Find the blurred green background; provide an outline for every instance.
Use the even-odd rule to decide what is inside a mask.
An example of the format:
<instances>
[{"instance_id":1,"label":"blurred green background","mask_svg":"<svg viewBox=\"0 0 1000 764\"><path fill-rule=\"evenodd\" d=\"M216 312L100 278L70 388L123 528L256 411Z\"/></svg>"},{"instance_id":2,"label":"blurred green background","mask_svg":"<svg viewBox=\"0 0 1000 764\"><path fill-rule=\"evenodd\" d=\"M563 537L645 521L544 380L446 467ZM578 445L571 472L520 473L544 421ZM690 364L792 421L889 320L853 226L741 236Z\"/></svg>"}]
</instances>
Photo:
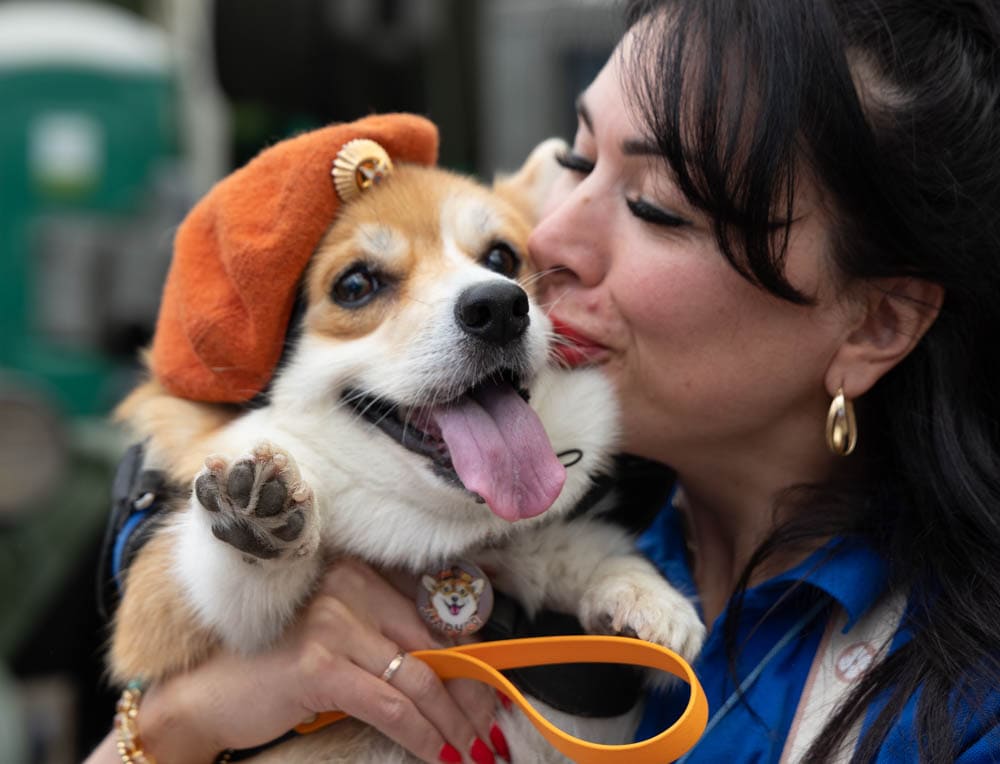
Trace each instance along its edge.
<instances>
[{"instance_id":1,"label":"blurred green background","mask_svg":"<svg viewBox=\"0 0 1000 764\"><path fill-rule=\"evenodd\" d=\"M576 124L572 102L606 58L619 31L619 12L614 0L157 0L55 2L0 0L0 763L75 762L83 758L109 728L114 698L100 677L106 628L96 609L98 555L109 506L110 477L127 443L109 422L109 412L138 379L137 355L152 333L175 228L191 204L222 176L267 145L297 131L378 111L403 110L426 114L441 127L441 164L488 178L496 171L514 169L535 143L551 135L571 136Z\"/></svg>"}]
</instances>

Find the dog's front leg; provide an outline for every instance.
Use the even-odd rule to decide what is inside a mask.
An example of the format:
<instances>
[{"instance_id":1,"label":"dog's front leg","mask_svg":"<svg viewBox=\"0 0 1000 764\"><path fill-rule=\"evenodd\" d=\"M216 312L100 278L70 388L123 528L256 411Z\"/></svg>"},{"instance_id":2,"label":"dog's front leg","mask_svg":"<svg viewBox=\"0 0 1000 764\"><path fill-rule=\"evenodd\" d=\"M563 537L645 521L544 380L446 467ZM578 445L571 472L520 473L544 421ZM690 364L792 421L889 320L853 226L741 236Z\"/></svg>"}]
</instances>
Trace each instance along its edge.
<instances>
[{"instance_id":1,"label":"dog's front leg","mask_svg":"<svg viewBox=\"0 0 1000 764\"><path fill-rule=\"evenodd\" d=\"M579 601L577 615L589 632L633 636L662 645L673 650L689 661L694 659L700 651L706 635L706 630L692 602L664 579L652 564L637 552L622 556L611 556L603 559L595 566L589 582Z\"/></svg>"},{"instance_id":2,"label":"dog's front leg","mask_svg":"<svg viewBox=\"0 0 1000 764\"><path fill-rule=\"evenodd\" d=\"M652 564L635 550L633 539L622 528L597 518L584 517L566 521L557 521L519 536L504 548L487 554L497 556L483 560L490 567L501 572L497 582L501 588L514 594L531 611L543 606L576 615L588 632L632 635L661 644L690 659L699 652L705 636L705 629L692 603L664 579Z\"/></svg>"},{"instance_id":3,"label":"dog's front leg","mask_svg":"<svg viewBox=\"0 0 1000 764\"><path fill-rule=\"evenodd\" d=\"M320 528L312 489L303 480L294 461L287 453L265 441L235 461L217 455L207 458L204 468L195 480L189 508L178 520L175 570L200 619L231 647L247 652L265 647L277 637L309 593L319 573L321 558L319 551Z\"/></svg>"}]
</instances>

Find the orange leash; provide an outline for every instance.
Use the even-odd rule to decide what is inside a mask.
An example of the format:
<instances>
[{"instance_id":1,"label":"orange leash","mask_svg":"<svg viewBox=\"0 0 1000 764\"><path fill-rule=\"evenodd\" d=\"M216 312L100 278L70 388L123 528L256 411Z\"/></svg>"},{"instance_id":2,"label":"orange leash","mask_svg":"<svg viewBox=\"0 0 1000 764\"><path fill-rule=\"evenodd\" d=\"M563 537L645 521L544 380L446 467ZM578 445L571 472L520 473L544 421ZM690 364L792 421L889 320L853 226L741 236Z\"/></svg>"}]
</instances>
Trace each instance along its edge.
<instances>
[{"instance_id":1,"label":"orange leash","mask_svg":"<svg viewBox=\"0 0 1000 764\"><path fill-rule=\"evenodd\" d=\"M578 764L661 764L677 760L695 745L707 725L708 707L705 695L692 668L675 653L655 644L632 638L592 636L564 636L518 639L477 643L436 650L414 651L411 655L427 663L441 679L468 678L483 682L506 694L523 712L553 747ZM672 726L655 736L639 742L621 745L607 745L581 740L558 729L539 714L518 690L500 671L508 669L555 664L560 663L607 663L628 664L663 670L687 682L692 690L684 712ZM295 730L301 733L309 733L347 717L345 713L334 711L320 714L314 721L298 725Z\"/></svg>"}]
</instances>

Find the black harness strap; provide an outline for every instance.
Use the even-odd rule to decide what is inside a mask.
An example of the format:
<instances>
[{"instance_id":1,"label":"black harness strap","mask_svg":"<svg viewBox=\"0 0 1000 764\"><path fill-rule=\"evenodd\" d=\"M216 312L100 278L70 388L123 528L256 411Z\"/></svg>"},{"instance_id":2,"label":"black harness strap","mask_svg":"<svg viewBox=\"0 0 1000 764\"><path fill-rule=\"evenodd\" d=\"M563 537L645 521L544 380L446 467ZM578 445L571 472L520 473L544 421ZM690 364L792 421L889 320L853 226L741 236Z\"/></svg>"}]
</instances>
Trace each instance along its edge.
<instances>
[{"instance_id":1,"label":"black harness strap","mask_svg":"<svg viewBox=\"0 0 1000 764\"><path fill-rule=\"evenodd\" d=\"M600 718L617 716L627 712L639 702L643 689L643 674L639 668L618 664L589 664L567 663L558 665L513 669L502 673L523 692L560 711L587 718ZM479 634L486 641L516 638L574 635L585 633L579 621L573 616L549 610L543 610L530 619L518 602L495 589L493 614Z\"/></svg>"},{"instance_id":2,"label":"black harness strap","mask_svg":"<svg viewBox=\"0 0 1000 764\"><path fill-rule=\"evenodd\" d=\"M114 614L122 594L125 574L134 557L152 535L163 519L163 510L172 499L180 495L181 491L167 483L165 474L161 471L143 469L144 449L143 444L134 444L126 452L118 466L112 483L111 510L103 539L97 576L97 599L99 612L106 621Z\"/></svg>"}]
</instances>

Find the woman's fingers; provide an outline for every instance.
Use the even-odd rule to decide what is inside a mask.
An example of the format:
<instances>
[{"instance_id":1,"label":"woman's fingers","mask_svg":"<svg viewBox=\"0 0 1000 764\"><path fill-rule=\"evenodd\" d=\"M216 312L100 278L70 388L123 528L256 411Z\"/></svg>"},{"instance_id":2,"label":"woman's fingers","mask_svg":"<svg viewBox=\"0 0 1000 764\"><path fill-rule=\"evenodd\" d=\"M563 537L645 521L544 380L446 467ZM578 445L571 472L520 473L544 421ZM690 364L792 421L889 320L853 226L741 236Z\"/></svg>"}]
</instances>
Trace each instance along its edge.
<instances>
[{"instance_id":1,"label":"woman's fingers","mask_svg":"<svg viewBox=\"0 0 1000 764\"><path fill-rule=\"evenodd\" d=\"M455 698L431 669L419 659L409 656L389 682L412 700L433 725L460 751L468 755L478 740L488 741L490 723L481 718L482 714L470 714L470 710L459 705Z\"/></svg>"},{"instance_id":2,"label":"woman's fingers","mask_svg":"<svg viewBox=\"0 0 1000 764\"><path fill-rule=\"evenodd\" d=\"M337 685L331 689L332 694L341 698L337 703L338 707L351 716L371 725L423 760L429 762L440 762L448 744L456 750L455 743L448 741L443 733L423 715L411 699L403 692L358 666L346 666L330 681Z\"/></svg>"},{"instance_id":3,"label":"woman's fingers","mask_svg":"<svg viewBox=\"0 0 1000 764\"><path fill-rule=\"evenodd\" d=\"M457 706L461 708L475 730L478 738L488 743L495 740L499 734L501 739L504 733L495 731L497 694L493 688L481 682L465 679L457 679L446 682L445 687ZM494 747L499 754L503 754L504 743Z\"/></svg>"},{"instance_id":4,"label":"woman's fingers","mask_svg":"<svg viewBox=\"0 0 1000 764\"><path fill-rule=\"evenodd\" d=\"M319 592L336 598L361 620L408 651L445 646L432 633L417 613L414 600L402 593L371 567L359 561L351 559L341 559L327 569L321 581Z\"/></svg>"},{"instance_id":5,"label":"woman's fingers","mask_svg":"<svg viewBox=\"0 0 1000 764\"><path fill-rule=\"evenodd\" d=\"M369 634L370 643L382 656L376 658L376 650L356 650L356 645L349 646L343 655L331 656L320 664L313 657L309 669L314 669L313 680L317 686L308 693L307 702L313 712L336 708L373 726L418 756L428 761L439 761L447 743L456 751L470 752L478 736L475 728L431 669L420 660L404 653L401 661L397 659L401 652L390 642L379 635ZM394 663L395 667L388 680L381 679Z\"/></svg>"},{"instance_id":6,"label":"woman's fingers","mask_svg":"<svg viewBox=\"0 0 1000 764\"><path fill-rule=\"evenodd\" d=\"M401 662L396 663L399 651L395 644L380 635L370 635L364 650L358 645L352 645L352 660L367 673L394 688L404 695L448 742L463 752L470 751L478 736L487 741L490 724L481 718L479 726L486 734L481 737L467 710L460 706L434 672L424 663L417 658L405 654ZM395 663L394 669L388 681L381 679Z\"/></svg>"},{"instance_id":7,"label":"woman's fingers","mask_svg":"<svg viewBox=\"0 0 1000 764\"><path fill-rule=\"evenodd\" d=\"M363 563L345 561L327 572L301 624L305 642L300 674L310 686L306 696L312 712L337 708L372 725L420 757L430 761L458 761L446 745L465 756L460 760L488 764L495 761L490 745L494 709L492 691L472 681L458 683L453 695L425 663L400 651L434 646L430 633L415 612L413 603ZM389 680L382 679L389 669Z\"/></svg>"}]
</instances>

